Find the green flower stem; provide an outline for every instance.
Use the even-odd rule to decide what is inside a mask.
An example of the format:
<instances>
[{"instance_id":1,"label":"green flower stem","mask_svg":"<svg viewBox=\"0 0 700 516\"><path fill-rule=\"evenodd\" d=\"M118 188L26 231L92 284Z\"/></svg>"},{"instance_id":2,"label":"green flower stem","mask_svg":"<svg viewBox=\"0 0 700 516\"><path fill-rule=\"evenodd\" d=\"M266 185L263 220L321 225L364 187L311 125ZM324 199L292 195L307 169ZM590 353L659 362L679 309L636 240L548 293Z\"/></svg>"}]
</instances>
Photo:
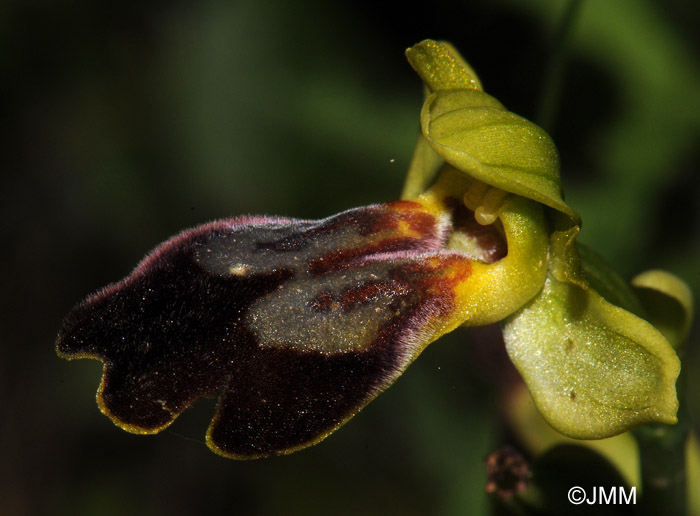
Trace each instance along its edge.
<instances>
[{"instance_id":1,"label":"green flower stem","mask_svg":"<svg viewBox=\"0 0 700 516\"><path fill-rule=\"evenodd\" d=\"M678 412L678 423L672 426L657 424L644 425L634 430L633 434L638 442L640 459L642 484L642 499L639 505L641 514L645 516L653 516L661 514L668 516L685 516L687 512L687 491L685 453L690 429L690 423L684 400L685 375L681 373L677 385L679 394L680 408Z\"/></svg>"},{"instance_id":2,"label":"green flower stem","mask_svg":"<svg viewBox=\"0 0 700 516\"><path fill-rule=\"evenodd\" d=\"M552 132L557 110L560 102L569 38L571 31L583 0L570 0L567 5L559 28L553 41L552 50L547 66L542 88L542 94L535 119L536 123L550 133Z\"/></svg>"}]
</instances>

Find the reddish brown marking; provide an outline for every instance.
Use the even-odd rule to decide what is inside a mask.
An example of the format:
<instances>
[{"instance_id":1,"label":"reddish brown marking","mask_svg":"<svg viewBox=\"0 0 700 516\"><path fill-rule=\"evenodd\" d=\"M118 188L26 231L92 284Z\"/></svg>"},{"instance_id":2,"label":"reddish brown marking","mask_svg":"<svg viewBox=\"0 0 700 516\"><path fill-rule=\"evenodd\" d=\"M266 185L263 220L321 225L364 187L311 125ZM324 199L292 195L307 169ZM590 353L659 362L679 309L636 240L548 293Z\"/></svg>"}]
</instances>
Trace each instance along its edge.
<instances>
[{"instance_id":1,"label":"reddish brown marking","mask_svg":"<svg viewBox=\"0 0 700 516\"><path fill-rule=\"evenodd\" d=\"M375 217L369 216L365 218L357 218L356 221L358 226L357 230L360 235L365 236L372 234L379 233L383 231L396 229L398 225L397 215L392 212L384 212Z\"/></svg>"},{"instance_id":2,"label":"reddish brown marking","mask_svg":"<svg viewBox=\"0 0 700 516\"><path fill-rule=\"evenodd\" d=\"M398 300L405 300L410 305L396 310L396 315L380 327L376 339L370 347L376 346L378 350L395 342L397 334L404 334L407 328L417 329L428 320L435 321L448 318L455 307L455 286L459 283L467 280L471 274L472 270L470 260L458 255L439 256L436 264L430 264L428 260L417 261L401 265L393 269L390 273L391 281L406 287L406 294Z\"/></svg>"},{"instance_id":3,"label":"reddish brown marking","mask_svg":"<svg viewBox=\"0 0 700 516\"><path fill-rule=\"evenodd\" d=\"M357 266L362 259L373 254L398 252L405 251L418 251L427 246L421 239L410 237L399 237L379 241L379 242L366 244L355 248L342 249L314 259L308 265L308 272L313 275L319 275L346 269L352 266Z\"/></svg>"},{"instance_id":4,"label":"reddish brown marking","mask_svg":"<svg viewBox=\"0 0 700 516\"><path fill-rule=\"evenodd\" d=\"M356 226L359 234L364 236L387 229L395 228L397 225L396 218L396 214L389 210L383 205L354 210L334 217L319 227L317 231L321 233L334 232L344 227L352 226Z\"/></svg>"},{"instance_id":5,"label":"reddish brown marking","mask_svg":"<svg viewBox=\"0 0 700 516\"><path fill-rule=\"evenodd\" d=\"M419 276L418 282L414 279L412 284L417 291L428 297L432 298L435 307L438 311L440 317L447 317L454 308L455 287L469 278L472 272L471 261L459 255L440 256L438 263L433 265L427 262L418 262L404 268L411 275Z\"/></svg>"},{"instance_id":6,"label":"reddish brown marking","mask_svg":"<svg viewBox=\"0 0 700 516\"><path fill-rule=\"evenodd\" d=\"M397 226L399 221L406 222L411 230L423 235L428 235L434 233L435 229L436 221L434 216L424 211L425 209L423 205L415 201L395 201L387 203L385 206L396 212L398 218L397 223L392 225L392 228Z\"/></svg>"},{"instance_id":7,"label":"reddish brown marking","mask_svg":"<svg viewBox=\"0 0 700 516\"><path fill-rule=\"evenodd\" d=\"M352 225L357 226L358 233L363 236L397 228L402 221L407 223L410 229L422 235L430 236L434 233L436 220L434 216L421 210L424 206L414 201L397 201L378 206L372 207L361 210L354 210L343 217L339 217L321 228L322 231L334 231L342 227Z\"/></svg>"},{"instance_id":8,"label":"reddish brown marking","mask_svg":"<svg viewBox=\"0 0 700 516\"><path fill-rule=\"evenodd\" d=\"M400 222L405 222L411 230L416 232L425 237L434 235L436 221L434 216L423 211L415 211L422 207L420 204L412 201L399 201L394 203L389 203L386 206L390 211L383 216L378 217L371 221L365 221L366 225L361 225L360 230L361 234L366 234L362 231L365 230L369 233L375 233L389 229L395 229L399 226Z\"/></svg>"},{"instance_id":9,"label":"reddish brown marking","mask_svg":"<svg viewBox=\"0 0 700 516\"><path fill-rule=\"evenodd\" d=\"M358 305L375 300L382 295L392 299L399 298L406 295L409 290L408 285L392 281L371 281L352 288L346 289L341 295L337 296L327 292L322 292L308 304L311 308L319 312L324 312L341 309L344 312L350 312Z\"/></svg>"},{"instance_id":10,"label":"reddish brown marking","mask_svg":"<svg viewBox=\"0 0 700 516\"><path fill-rule=\"evenodd\" d=\"M442 264L436 269L443 271L447 269L451 269L457 271L451 280L454 284L461 283L470 277L472 273L472 267L471 262L463 257L456 254L441 257Z\"/></svg>"},{"instance_id":11,"label":"reddish brown marking","mask_svg":"<svg viewBox=\"0 0 700 516\"><path fill-rule=\"evenodd\" d=\"M434 234L436 227L436 221L434 216L424 212L419 212L415 213L408 213L404 214L403 218L408 224L411 229L412 230L422 235L429 236Z\"/></svg>"},{"instance_id":12,"label":"reddish brown marking","mask_svg":"<svg viewBox=\"0 0 700 516\"><path fill-rule=\"evenodd\" d=\"M377 282L366 283L360 286L346 290L340 297L339 301L341 306L344 311L349 311L355 306L376 299L382 295L393 298L404 296L407 292L407 286L396 282L377 281Z\"/></svg>"},{"instance_id":13,"label":"reddish brown marking","mask_svg":"<svg viewBox=\"0 0 700 516\"><path fill-rule=\"evenodd\" d=\"M312 309L319 312L326 312L340 306L335 296L327 292L322 292L322 293L312 300L311 300L309 304Z\"/></svg>"},{"instance_id":14,"label":"reddish brown marking","mask_svg":"<svg viewBox=\"0 0 700 516\"><path fill-rule=\"evenodd\" d=\"M424 209L422 204L416 201L408 200L398 200L385 203L384 205L390 208L395 209L398 211L403 210L422 210Z\"/></svg>"}]
</instances>

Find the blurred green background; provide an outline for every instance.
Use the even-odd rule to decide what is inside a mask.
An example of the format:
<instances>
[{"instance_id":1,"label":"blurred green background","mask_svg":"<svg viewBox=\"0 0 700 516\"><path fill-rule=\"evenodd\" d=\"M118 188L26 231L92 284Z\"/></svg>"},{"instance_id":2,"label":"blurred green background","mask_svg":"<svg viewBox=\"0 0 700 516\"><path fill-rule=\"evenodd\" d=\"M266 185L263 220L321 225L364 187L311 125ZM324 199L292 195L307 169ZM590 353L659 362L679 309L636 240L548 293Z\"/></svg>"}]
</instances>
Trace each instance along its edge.
<instances>
[{"instance_id":1,"label":"blurred green background","mask_svg":"<svg viewBox=\"0 0 700 516\"><path fill-rule=\"evenodd\" d=\"M350 207L397 198L415 140L422 97L421 84L402 56L405 48L425 38L450 39L479 73L486 90L519 115L536 118L564 3L556 0L434 1L410 10L405 3L303 2L233 0L114 2L11 0L0 5L0 63L3 71L0 127L2 279L0 305L0 515L242 514L247 515L304 514L428 515L487 514L483 457L509 439L499 416L498 382L503 380L503 350L496 331L456 332L431 346L397 383L338 432L316 447L288 456L250 462L233 462L210 453L202 442L214 402L203 400L159 436L143 437L124 433L98 412L94 399L102 367L95 361L59 361L53 350L55 334L65 312L89 293L126 275L147 251L179 230L217 218L253 213L320 218ZM649 267L665 267L682 277L700 293L700 8L695 0L586 0L571 33L556 117L549 128L560 148L567 202L584 216L581 240L595 247L627 278ZM700 415L700 344L695 330L685 365L689 373L691 410Z\"/></svg>"}]
</instances>

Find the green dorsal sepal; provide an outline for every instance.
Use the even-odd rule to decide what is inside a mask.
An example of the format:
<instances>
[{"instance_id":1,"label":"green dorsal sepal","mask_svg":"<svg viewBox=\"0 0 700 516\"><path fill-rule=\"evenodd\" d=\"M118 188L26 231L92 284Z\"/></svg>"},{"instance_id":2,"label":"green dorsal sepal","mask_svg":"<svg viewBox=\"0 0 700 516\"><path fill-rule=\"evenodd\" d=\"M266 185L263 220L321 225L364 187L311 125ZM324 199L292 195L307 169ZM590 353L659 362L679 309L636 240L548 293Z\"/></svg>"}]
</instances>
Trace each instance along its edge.
<instances>
[{"instance_id":1,"label":"green dorsal sepal","mask_svg":"<svg viewBox=\"0 0 700 516\"><path fill-rule=\"evenodd\" d=\"M563 201L559 176L559 159L556 147L545 131L529 121L507 110L500 102L483 92L473 71L452 47L444 43L427 40L407 50L408 59L431 93L425 101L421 114L422 135L436 154L464 174L501 189L539 202L563 213L570 219L570 225L580 225L580 216Z\"/></svg>"}]
</instances>

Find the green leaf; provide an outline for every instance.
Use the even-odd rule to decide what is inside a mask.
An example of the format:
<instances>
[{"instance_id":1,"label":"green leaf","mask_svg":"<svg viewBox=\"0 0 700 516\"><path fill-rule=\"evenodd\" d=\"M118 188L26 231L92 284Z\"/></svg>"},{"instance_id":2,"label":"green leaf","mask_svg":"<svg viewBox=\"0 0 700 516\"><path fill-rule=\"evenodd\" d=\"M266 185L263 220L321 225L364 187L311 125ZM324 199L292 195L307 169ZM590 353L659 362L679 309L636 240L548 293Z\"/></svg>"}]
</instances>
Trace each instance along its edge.
<instances>
[{"instance_id":1,"label":"green leaf","mask_svg":"<svg viewBox=\"0 0 700 516\"><path fill-rule=\"evenodd\" d=\"M609 264L597 253L589 247L577 242L576 248L580 257L581 267L583 275L593 288L608 301L637 315L646 319L643 307L629 284L611 268Z\"/></svg>"},{"instance_id":2,"label":"green leaf","mask_svg":"<svg viewBox=\"0 0 700 516\"><path fill-rule=\"evenodd\" d=\"M548 422L559 432L574 438L589 439L610 437L646 422L675 423L678 406L675 383L680 370L680 362L664 336L649 323L606 301L592 289L558 279L550 273L541 292L525 307L504 323L504 335L509 356L527 383L536 406Z\"/></svg>"},{"instance_id":3,"label":"green leaf","mask_svg":"<svg viewBox=\"0 0 700 516\"><path fill-rule=\"evenodd\" d=\"M693 317L693 295L686 283L676 276L663 270L651 270L638 275L632 280L632 284L648 314L649 319L668 339L676 350L681 349L689 331Z\"/></svg>"}]
</instances>

